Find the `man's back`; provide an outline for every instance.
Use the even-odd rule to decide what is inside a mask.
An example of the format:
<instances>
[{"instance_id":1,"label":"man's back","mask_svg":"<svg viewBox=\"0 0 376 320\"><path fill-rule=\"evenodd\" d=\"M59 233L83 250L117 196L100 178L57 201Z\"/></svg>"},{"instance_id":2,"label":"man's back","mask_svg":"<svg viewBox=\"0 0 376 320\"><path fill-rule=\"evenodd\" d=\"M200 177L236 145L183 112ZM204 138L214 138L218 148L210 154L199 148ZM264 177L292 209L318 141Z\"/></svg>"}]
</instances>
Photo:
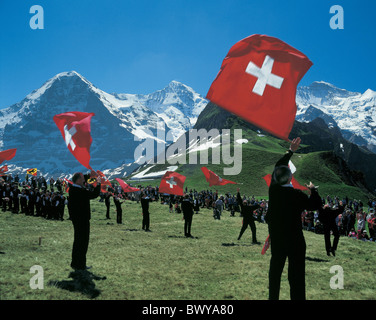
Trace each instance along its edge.
<instances>
[{"instance_id":1,"label":"man's back","mask_svg":"<svg viewBox=\"0 0 376 320\"><path fill-rule=\"evenodd\" d=\"M313 190L310 198L305 193L290 186L286 186L272 185L269 190L269 202L268 215L267 219L269 224L269 229L271 238L278 239L278 242L288 242L293 241L298 237L303 237L302 230L301 214L305 209L310 210L315 210L319 208L321 201L317 191Z\"/></svg>"},{"instance_id":2,"label":"man's back","mask_svg":"<svg viewBox=\"0 0 376 320\"><path fill-rule=\"evenodd\" d=\"M141 199L141 206L144 213L147 213L149 209L149 203L150 199L148 197L144 197L142 198Z\"/></svg>"},{"instance_id":3,"label":"man's back","mask_svg":"<svg viewBox=\"0 0 376 320\"><path fill-rule=\"evenodd\" d=\"M193 206L190 200L188 199L183 199L181 206L182 210L184 214L193 214Z\"/></svg>"},{"instance_id":4,"label":"man's back","mask_svg":"<svg viewBox=\"0 0 376 320\"><path fill-rule=\"evenodd\" d=\"M100 185L96 186L92 192L82 187L76 186L77 185L72 185L69 190L69 207L71 219L74 220L88 221L91 217L90 208L90 200L95 198L99 196L100 190Z\"/></svg>"}]
</instances>

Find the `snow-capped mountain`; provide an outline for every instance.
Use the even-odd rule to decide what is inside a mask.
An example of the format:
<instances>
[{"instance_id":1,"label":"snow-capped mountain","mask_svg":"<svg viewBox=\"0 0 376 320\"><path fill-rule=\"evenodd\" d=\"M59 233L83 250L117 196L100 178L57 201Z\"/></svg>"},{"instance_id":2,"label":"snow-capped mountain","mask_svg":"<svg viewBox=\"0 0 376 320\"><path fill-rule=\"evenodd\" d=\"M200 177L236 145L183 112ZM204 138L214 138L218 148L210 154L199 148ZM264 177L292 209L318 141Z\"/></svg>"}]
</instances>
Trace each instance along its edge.
<instances>
[{"instance_id":1,"label":"snow-capped mountain","mask_svg":"<svg viewBox=\"0 0 376 320\"><path fill-rule=\"evenodd\" d=\"M70 153L66 147L63 139L53 120L54 115L69 111L95 112L95 116L92 119L91 132L93 140L91 147L91 166L97 170L106 171L111 176L111 169L119 176L129 173L135 169L134 151L143 139L150 137L157 140L156 130L162 127L167 131L171 131L175 139L187 130L193 127L198 115L207 102L190 88L174 80L164 89L148 95L116 94L110 94L101 90L75 71L60 73L50 79L20 102L0 111L0 146L1 150L17 148L17 154L11 161L10 171L24 173L27 168L36 167L42 174L56 176L80 170L85 170Z\"/></svg>"},{"instance_id":2,"label":"snow-capped mountain","mask_svg":"<svg viewBox=\"0 0 376 320\"><path fill-rule=\"evenodd\" d=\"M376 153L376 92L369 89L363 93L352 92L338 88L331 84L322 82L313 82L310 86L302 87L298 87L297 92L296 100L298 108L296 120L308 122L318 117L322 118L329 126L338 126L343 136L348 140L358 145L363 146Z\"/></svg>"},{"instance_id":3,"label":"snow-capped mountain","mask_svg":"<svg viewBox=\"0 0 376 320\"><path fill-rule=\"evenodd\" d=\"M174 138L174 141L184 133L193 127L196 122L199 115L208 103L209 102L191 88L177 81L172 81L168 86L163 89L147 95L129 94L112 94L119 100L126 105L128 104L145 106L156 114L161 118L162 118ZM122 106L118 106L121 111L126 112L126 109Z\"/></svg>"}]
</instances>

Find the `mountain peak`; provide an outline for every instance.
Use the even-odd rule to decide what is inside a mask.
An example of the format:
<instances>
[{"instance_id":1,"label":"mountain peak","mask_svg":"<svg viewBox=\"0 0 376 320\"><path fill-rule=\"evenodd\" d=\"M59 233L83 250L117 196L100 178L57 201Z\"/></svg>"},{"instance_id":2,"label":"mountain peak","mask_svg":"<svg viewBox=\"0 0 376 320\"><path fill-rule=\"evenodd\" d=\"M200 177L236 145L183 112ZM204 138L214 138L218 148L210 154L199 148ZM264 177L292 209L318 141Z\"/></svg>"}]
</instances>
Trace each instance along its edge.
<instances>
[{"instance_id":1,"label":"mountain peak","mask_svg":"<svg viewBox=\"0 0 376 320\"><path fill-rule=\"evenodd\" d=\"M316 81L311 84L312 85L299 87L297 90L297 104L308 106L312 104L313 105L336 105L339 103L339 99L346 99L350 97L360 96L360 93L347 91L347 90L339 88L334 85L324 81Z\"/></svg>"},{"instance_id":2,"label":"mountain peak","mask_svg":"<svg viewBox=\"0 0 376 320\"><path fill-rule=\"evenodd\" d=\"M66 72L62 72L57 74L45 82L40 88L35 90L29 94L26 98L30 100L36 100L40 98L47 90L55 86L73 87L78 85L84 87L88 87L86 86L92 87L93 85L81 75L75 71L70 71Z\"/></svg>"},{"instance_id":3,"label":"mountain peak","mask_svg":"<svg viewBox=\"0 0 376 320\"><path fill-rule=\"evenodd\" d=\"M193 91L193 89L186 85L178 81L174 80L172 80L165 89L169 89L173 91L178 91L182 90L187 91Z\"/></svg>"},{"instance_id":4,"label":"mountain peak","mask_svg":"<svg viewBox=\"0 0 376 320\"><path fill-rule=\"evenodd\" d=\"M323 81L313 81L309 86L305 86L301 87L300 88L312 91L319 92L350 92L346 90L338 87L330 83Z\"/></svg>"},{"instance_id":5,"label":"mountain peak","mask_svg":"<svg viewBox=\"0 0 376 320\"><path fill-rule=\"evenodd\" d=\"M330 83L323 81L315 81L308 87L326 87L337 88L337 87Z\"/></svg>"},{"instance_id":6,"label":"mountain peak","mask_svg":"<svg viewBox=\"0 0 376 320\"><path fill-rule=\"evenodd\" d=\"M46 82L52 81L56 81L60 80L62 81L66 80L71 81L81 81L91 86L92 85L87 79L77 72L73 70L74 71L63 72L59 73L49 80Z\"/></svg>"},{"instance_id":7,"label":"mountain peak","mask_svg":"<svg viewBox=\"0 0 376 320\"><path fill-rule=\"evenodd\" d=\"M363 93L362 97L366 99L376 99L376 91L370 90L372 89L368 89Z\"/></svg>"}]
</instances>

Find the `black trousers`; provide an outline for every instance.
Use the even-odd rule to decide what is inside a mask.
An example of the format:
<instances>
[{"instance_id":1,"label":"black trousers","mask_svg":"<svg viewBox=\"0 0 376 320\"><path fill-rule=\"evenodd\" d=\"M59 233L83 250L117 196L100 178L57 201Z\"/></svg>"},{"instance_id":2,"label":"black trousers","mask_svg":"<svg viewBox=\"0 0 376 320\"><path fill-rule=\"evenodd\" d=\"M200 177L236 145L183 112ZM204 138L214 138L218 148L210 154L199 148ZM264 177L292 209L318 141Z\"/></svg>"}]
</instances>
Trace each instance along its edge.
<instances>
[{"instance_id":1,"label":"black trousers","mask_svg":"<svg viewBox=\"0 0 376 320\"><path fill-rule=\"evenodd\" d=\"M291 300L306 300L305 287L305 259L306 245L304 240L297 240L289 244L283 244L277 241L275 241L273 246L273 240L271 237L271 256L269 274L269 300L278 300L279 298L281 275L283 271L286 259L288 257L288 279L290 287L290 296Z\"/></svg>"},{"instance_id":2,"label":"black trousers","mask_svg":"<svg viewBox=\"0 0 376 320\"><path fill-rule=\"evenodd\" d=\"M118 224L122 224L122 209L118 210L117 211L117 222Z\"/></svg>"},{"instance_id":3,"label":"black trousers","mask_svg":"<svg viewBox=\"0 0 376 320\"><path fill-rule=\"evenodd\" d=\"M73 221L74 233L74 239L72 253L72 257L71 268L83 270L86 268L86 256L88 248L89 243L90 227L90 221Z\"/></svg>"},{"instance_id":4,"label":"black trousers","mask_svg":"<svg viewBox=\"0 0 376 320\"><path fill-rule=\"evenodd\" d=\"M325 247L327 252L329 252L332 250L330 249L337 250L337 248L340 236L339 233L338 229L335 223L333 224L324 224L324 231ZM331 245L330 234L331 230L333 232L334 238L333 242L333 246Z\"/></svg>"},{"instance_id":5,"label":"black trousers","mask_svg":"<svg viewBox=\"0 0 376 320\"><path fill-rule=\"evenodd\" d=\"M191 214L186 214L188 215L184 215L184 232L185 236L190 236L191 234L191 228L193 215Z\"/></svg>"},{"instance_id":6,"label":"black trousers","mask_svg":"<svg viewBox=\"0 0 376 320\"><path fill-rule=\"evenodd\" d=\"M243 219L243 224L238 237L238 240L240 240L243 234L247 228L249 226L250 226L252 233L252 242L257 242L256 233L256 228L255 224L254 219Z\"/></svg>"},{"instance_id":7,"label":"black trousers","mask_svg":"<svg viewBox=\"0 0 376 320\"><path fill-rule=\"evenodd\" d=\"M150 213L148 212L143 212L142 229L149 230L150 222Z\"/></svg>"}]
</instances>

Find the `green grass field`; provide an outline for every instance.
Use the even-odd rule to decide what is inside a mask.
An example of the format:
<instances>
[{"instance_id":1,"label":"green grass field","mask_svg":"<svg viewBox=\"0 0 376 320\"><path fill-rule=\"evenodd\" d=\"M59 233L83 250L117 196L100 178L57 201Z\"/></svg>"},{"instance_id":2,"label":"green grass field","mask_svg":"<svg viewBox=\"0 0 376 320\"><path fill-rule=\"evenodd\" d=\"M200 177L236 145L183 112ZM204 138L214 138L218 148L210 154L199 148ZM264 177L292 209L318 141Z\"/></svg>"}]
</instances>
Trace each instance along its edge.
<instances>
[{"instance_id":1,"label":"green grass field","mask_svg":"<svg viewBox=\"0 0 376 320\"><path fill-rule=\"evenodd\" d=\"M193 217L192 232L194 239L184 237L182 215L169 212L168 206L151 202L151 232L144 232L141 228L142 218L140 204L127 200L123 205L123 225L117 225L114 206L111 202L111 220L105 220L105 204L93 199L92 205L91 236L87 258L91 273L107 279L101 280L92 280L91 284L98 291L95 299L103 300L265 300L268 296L268 275L270 251L261 256L262 245L268 233L266 224L256 223L259 245L251 245L251 230L247 229L241 240L237 241L242 222L238 212L233 218L225 210L220 221L213 219L211 210L203 209ZM25 300L29 299L44 300L80 300L93 298L85 290L71 291L59 287L61 283L71 284L75 281L69 277L71 270L69 266L73 239L73 229L70 220L56 221L5 212L0 212L0 300ZM376 299L376 279L374 275L376 256L376 244L341 237L336 257L328 257L325 252L323 235L305 232L307 247L306 270L307 299L320 300L339 300ZM344 274L344 289L330 289L330 279L335 275L330 273L330 268L335 265L342 266ZM35 275L29 271L34 264L43 267L44 289L30 289L30 279ZM289 289L286 264L282 277L280 299L289 299Z\"/></svg>"}]
</instances>

